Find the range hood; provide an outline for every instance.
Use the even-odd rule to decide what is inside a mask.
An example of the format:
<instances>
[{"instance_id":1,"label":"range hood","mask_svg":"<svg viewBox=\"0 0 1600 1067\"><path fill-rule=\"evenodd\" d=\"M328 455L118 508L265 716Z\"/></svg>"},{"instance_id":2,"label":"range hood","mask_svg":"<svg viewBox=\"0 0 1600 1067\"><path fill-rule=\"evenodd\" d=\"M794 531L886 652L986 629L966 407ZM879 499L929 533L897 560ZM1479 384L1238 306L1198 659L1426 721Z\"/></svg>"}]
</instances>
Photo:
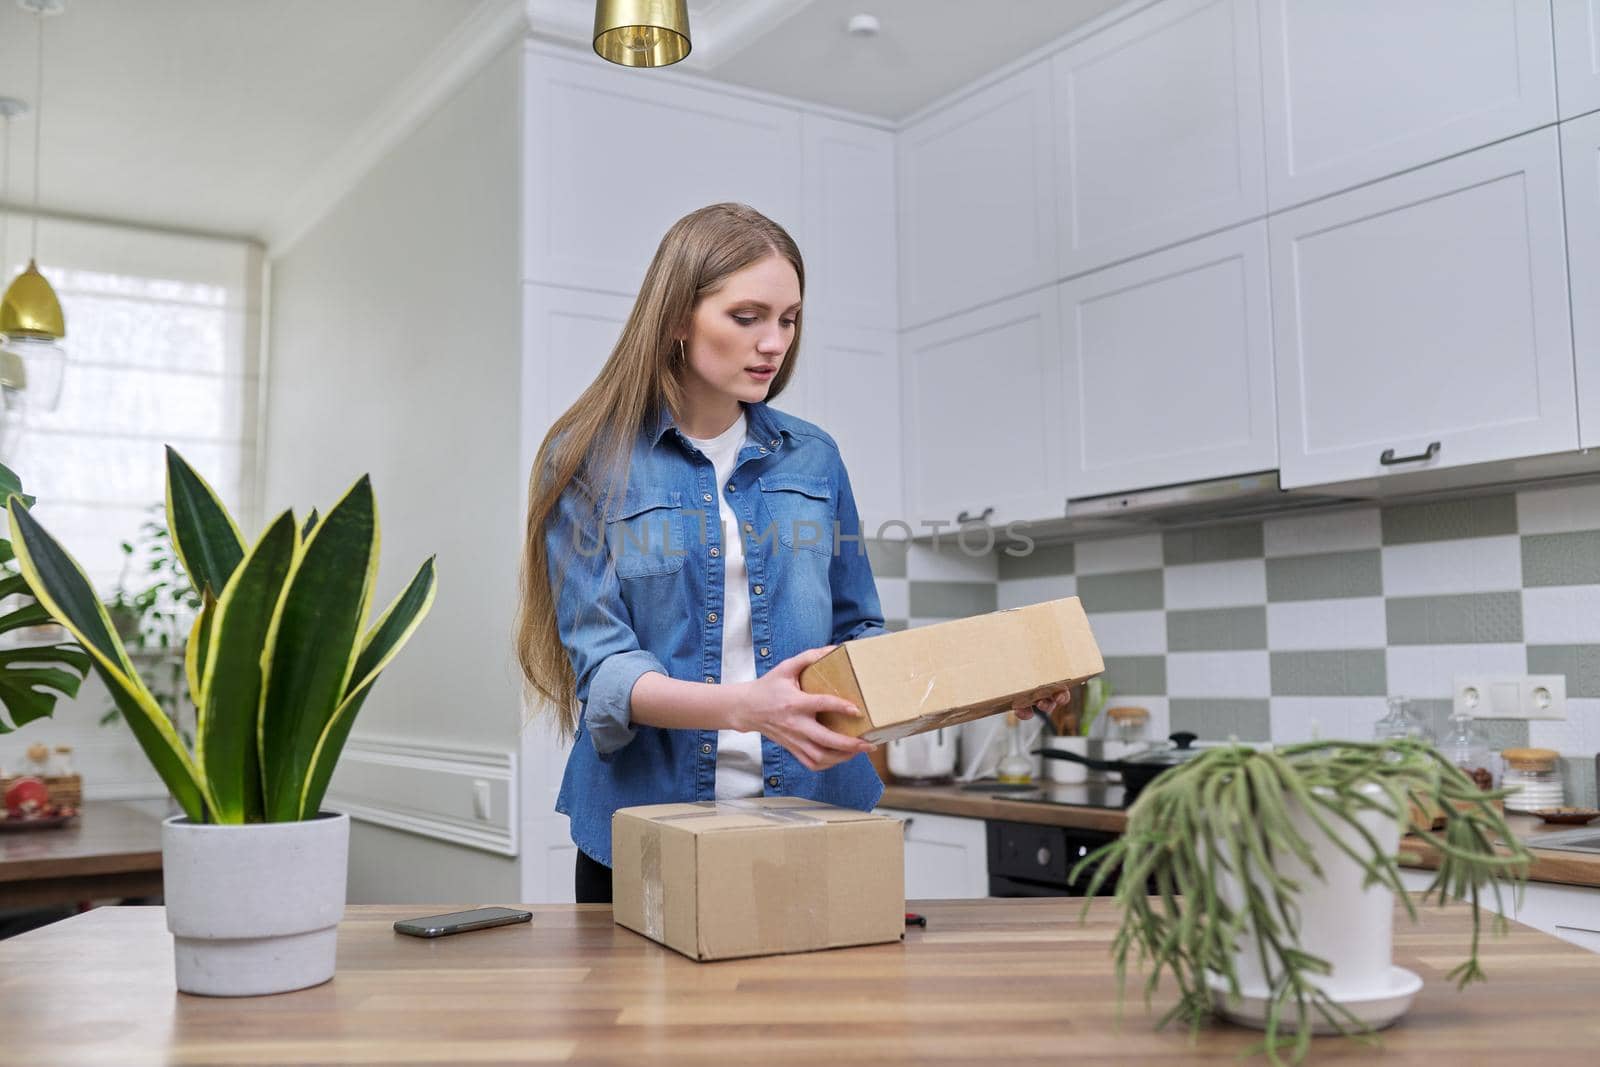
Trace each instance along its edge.
<instances>
[{"instance_id":1,"label":"range hood","mask_svg":"<svg viewBox=\"0 0 1600 1067\"><path fill-rule=\"evenodd\" d=\"M1066 518L1069 527L1098 529L1164 527L1281 514L1302 509L1352 503L1360 498L1318 493L1285 491L1281 487L1276 469L1209 480L1067 501Z\"/></svg>"}]
</instances>

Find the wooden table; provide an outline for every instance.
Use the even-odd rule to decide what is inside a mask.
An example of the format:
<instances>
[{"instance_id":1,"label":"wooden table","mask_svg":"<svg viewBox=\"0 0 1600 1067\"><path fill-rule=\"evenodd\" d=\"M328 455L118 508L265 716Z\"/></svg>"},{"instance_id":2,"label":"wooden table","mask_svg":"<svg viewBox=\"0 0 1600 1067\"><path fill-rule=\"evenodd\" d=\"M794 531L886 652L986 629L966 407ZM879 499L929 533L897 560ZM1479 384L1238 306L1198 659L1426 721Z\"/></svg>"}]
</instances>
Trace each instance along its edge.
<instances>
[{"instance_id":1,"label":"wooden table","mask_svg":"<svg viewBox=\"0 0 1600 1067\"><path fill-rule=\"evenodd\" d=\"M468 905L351 907L341 928L338 977L321 987L261 999L206 999L174 993L170 940L160 908L102 908L0 944L0 1060L21 1064L461 1064L549 1062L722 1064L1061 1063L1231 1063L1259 1035L1222 1025L1203 1030L1193 1046L1184 1030L1155 1033L1134 989L1120 1031L1108 947L1115 915L1108 901L1096 901L1088 925L1078 925L1078 901L1050 899L913 903L929 922L897 944L699 965L616 925L604 906L536 906L533 923L426 941L394 934L395 918L455 910ZM1444 978L1466 944L1466 912L1452 907L1397 926L1396 960L1427 980L1408 1017L1384 1035L1381 1052L1334 1038L1316 1040L1313 1063L1592 1065L1600 1039L1600 957L1521 926L1484 947L1490 981L1459 994Z\"/></svg>"},{"instance_id":2,"label":"wooden table","mask_svg":"<svg viewBox=\"0 0 1600 1067\"><path fill-rule=\"evenodd\" d=\"M0 833L0 907L21 907L66 904L93 899L157 896L162 893L161 818L133 804L105 801L87 801L76 824L56 829Z\"/></svg>"}]
</instances>

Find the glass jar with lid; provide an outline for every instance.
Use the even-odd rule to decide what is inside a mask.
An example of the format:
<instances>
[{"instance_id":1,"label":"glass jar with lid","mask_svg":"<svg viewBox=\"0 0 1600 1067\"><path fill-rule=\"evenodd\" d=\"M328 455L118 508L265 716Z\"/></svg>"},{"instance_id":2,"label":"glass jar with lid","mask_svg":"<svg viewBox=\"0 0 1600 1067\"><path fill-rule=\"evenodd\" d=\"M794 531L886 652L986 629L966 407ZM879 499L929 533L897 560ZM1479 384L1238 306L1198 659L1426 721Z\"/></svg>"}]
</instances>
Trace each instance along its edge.
<instances>
[{"instance_id":1,"label":"glass jar with lid","mask_svg":"<svg viewBox=\"0 0 1600 1067\"><path fill-rule=\"evenodd\" d=\"M1108 708L1105 713L1108 723L1104 747L1104 759L1119 760L1132 753L1146 748L1149 740L1147 732L1149 715L1147 708L1136 706L1119 706Z\"/></svg>"},{"instance_id":2,"label":"glass jar with lid","mask_svg":"<svg viewBox=\"0 0 1600 1067\"><path fill-rule=\"evenodd\" d=\"M1507 748L1502 753L1505 769L1501 783L1502 788L1518 790L1505 798L1506 809L1526 812L1562 806L1564 799L1564 787L1560 766L1559 752L1544 748Z\"/></svg>"},{"instance_id":3,"label":"glass jar with lid","mask_svg":"<svg viewBox=\"0 0 1600 1067\"><path fill-rule=\"evenodd\" d=\"M1479 789L1487 791L1495 788L1495 777L1493 751L1486 736L1470 713L1463 709L1451 715L1449 733L1439 746L1440 752L1473 780Z\"/></svg>"},{"instance_id":4,"label":"glass jar with lid","mask_svg":"<svg viewBox=\"0 0 1600 1067\"><path fill-rule=\"evenodd\" d=\"M1392 696L1387 699L1388 712L1374 725L1374 738L1379 741L1397 738L1414 738L1431 744L1435 741L1433 728L1421 715L1416 706L1415 702L1404 696Z\"/></svg>"}]
</instances>

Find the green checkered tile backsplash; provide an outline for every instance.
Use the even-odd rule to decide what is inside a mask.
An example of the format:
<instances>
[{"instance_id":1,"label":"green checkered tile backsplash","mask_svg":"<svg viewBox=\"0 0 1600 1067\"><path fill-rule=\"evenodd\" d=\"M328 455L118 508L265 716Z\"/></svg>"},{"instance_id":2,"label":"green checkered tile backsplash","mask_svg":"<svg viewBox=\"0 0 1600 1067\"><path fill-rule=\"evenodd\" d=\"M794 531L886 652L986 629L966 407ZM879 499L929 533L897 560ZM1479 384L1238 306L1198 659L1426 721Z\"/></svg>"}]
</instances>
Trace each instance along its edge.
<instances>
[{"instance_id":1,"label":"green checkered tile backsplash","mask_svg":"<svg viewBox=\"0 0 1600 1067\"><path fill-rule=\"evenodd\" d=\"M1291 741L1318 736L1368 737L1390 693L1410 695L1443 724L1457 674L1561 673L1568 678L1568 720L1485 723L1498 744L1543 744L1567 755L1571 799L1594 801L1593 755L1600 750L1600 483L1448 501L1369 506L1046 547L1019 558L1000 551L975 562L952 547L903 546L887 572L876 567L889 550L875 550L874 563L887 613L899 624L917 626L991 605L1003 608L1074 594L1083 598L1119 699L1150 706L1156 731L1187 728L1206 738Z\"/></svg>"}]
</instances>

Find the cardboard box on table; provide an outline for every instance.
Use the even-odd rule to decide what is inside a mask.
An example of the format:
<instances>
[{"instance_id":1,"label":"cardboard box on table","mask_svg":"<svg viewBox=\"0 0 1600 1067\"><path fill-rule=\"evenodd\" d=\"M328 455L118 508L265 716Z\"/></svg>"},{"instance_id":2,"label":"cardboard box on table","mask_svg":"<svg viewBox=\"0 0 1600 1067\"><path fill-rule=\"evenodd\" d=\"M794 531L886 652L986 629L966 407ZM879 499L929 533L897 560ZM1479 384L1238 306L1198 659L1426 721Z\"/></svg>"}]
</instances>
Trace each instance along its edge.
<instances>
[{"instance_id":1,"label":"cardboard box on table","mask_svg":"<svg viewBox=\"0 0 1600 1067\"><path fill-rule=\"evenodd\" d=\"M835 731L879 743L1004 712L1024 697L1028 704L1055 691L1103 673L1105 664L1077 596L846 642L803 671L799 683L806 692L840 695L865 712L863 718L827 712L817 718L822 724Z\"/></svg>"},{"instance_id":2,"label":"cardboard box on table","mask_svg":"<svg viewBox=\"0 0 1600 1067\"><path fill-rule=\"evenodd\" d=\"M904 933L903 824L898 820L799 798L764 797L747 799L643 806L617 810L612 825L614 915L616 922L700 961L898 941Z\"/></svg>"}]
</instances>

